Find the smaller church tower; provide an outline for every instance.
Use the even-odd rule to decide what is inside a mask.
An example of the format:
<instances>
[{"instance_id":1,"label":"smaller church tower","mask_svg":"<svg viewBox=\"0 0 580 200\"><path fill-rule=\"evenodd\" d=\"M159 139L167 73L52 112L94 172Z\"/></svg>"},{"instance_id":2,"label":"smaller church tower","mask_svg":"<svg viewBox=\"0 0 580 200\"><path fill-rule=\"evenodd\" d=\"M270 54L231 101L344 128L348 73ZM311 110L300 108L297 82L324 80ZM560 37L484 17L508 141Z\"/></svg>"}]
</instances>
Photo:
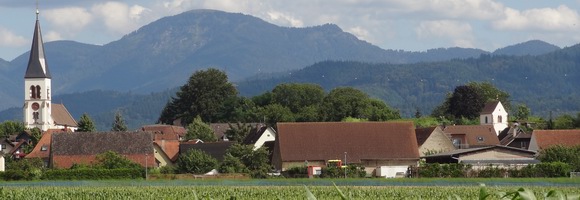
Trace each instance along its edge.
<instances>
[{"instance_id":1,"label":"smaller church tower","mask_svg":"<svg viewBox=\"0 0 580 200\"><path fill-rule=\"evenodd\" d=\"M480 124L483 125L493 125L497 135L506 128L508 127L508 114L507 112L500 101L493 101L485 104L484 108L480 114Z\"/></svg>"},{"instance_id":2,"label":"smaller church tower","mask_svg":"<svg viewBox=\"0 0 580 200\"><path fill-rule=\"evenodd\" d=\"M40 26L38 17L39 13L37 8L36 15L36 21L27 69L24 78L25 85L24 90L24 104L23 108L24 118L24 123L27 128L33 128L37 127L43 131L45 131L52 127L52 123L54 123L51 113L51 75L46 60Z\"/></svg>"}]
</instances>

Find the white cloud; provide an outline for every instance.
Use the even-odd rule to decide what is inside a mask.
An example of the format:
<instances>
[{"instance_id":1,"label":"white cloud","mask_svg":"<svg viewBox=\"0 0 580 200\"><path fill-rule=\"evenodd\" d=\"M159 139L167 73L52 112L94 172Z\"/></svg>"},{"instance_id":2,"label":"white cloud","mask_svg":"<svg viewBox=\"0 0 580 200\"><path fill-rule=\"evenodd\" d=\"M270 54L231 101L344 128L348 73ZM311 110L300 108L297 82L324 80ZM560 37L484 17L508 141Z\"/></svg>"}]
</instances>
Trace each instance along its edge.
<instances>
[{"instance_id":1,"label":"white cloud","mask_svg":"<svg viewBox=\"0 0 580 200\"><path fill-rule=\"evenodd\" d=\"M0 46L11 47L16 47L23 46L30 43L29 42L25 37L19 36L8 30L1 27L0 28Z\"/></svg>"},{"instance_id":2,"label":"white cloud","mask_svg":"<svg viewBox=\"0 0 580 200\"><path fill-rule=\"evenodd\" d=\"M461 47L474 47L474 37L472 33L472 28L470 24L463 22L448 20L440 20L436 21L422 21L416 29L417 36L421 39L431 39L435 38L448 40L452 42L454 46Z\"/></svg>"},{"instance_id":3,"label":"white cloud","mask_svg":"<svg viewBox=\"0 0 580 200\"><path fill-rule=\"evenodd\" d=\"M43 39L44 41L42 42L48 42L52 41L61 40L63 39L60 33L59 33L55 31L50 31L47 33L43 33Z\"/></svg>"},{"instance_id":4,"label":"white cloud","mask_svg":"<svg viewBox=\"0 0 580 200\"><path fill-rule=\"evenodd\" d=\"M543 8L520 11L509 8L505 10L505 18L493 22L493 27L499 30L532 30L555 31L568 31L579 30L580 24L580 18L577 12L564 5L561 5L556 8Z\"/></svg>"},{"instance_id":5,"label":"white cloud","mask_svg":"<svg viewBox=\"0 0 580 200\"><path fill-rule=\"evenodd\" d=\"M280 12L272 11L271 11L267 13L270 21L276 22L276 24L294 27L300 27L304 26L304 23L300 20L297 19L293 17Z\"/></svg>"},{"instance_id":6,"label":"white cloud","mask_svg":"<svg viewBox=\"0 0 580 200\"><path fill-rule=\"evenodd\" d=\"M84 28L90 23L92 19L92 15L84 8L78 7L67 7L61 8L48 10L43 12L42 16L48 20L48 22L55 26L55 28L62 32L73 35Z\"/></svg>"},{"instance_id":7,"label":"white cloud","mask_svg":"<svg viewBox=\"0 0 580 200\"><path fill-rule=\"evenodd\" d=\"M148 9L144 7L136 5L129 7L127 4L119 2L108 2L100 4L95 4L91 9L98 19L99 17L103 22L108 31L119 34L124 34L136 29L143 24L140 24L140 20L143 14L145 14Z\"/></svg>"},{"instance_id":8,"label":"white cloud","mask_svg":"<svg viewBox=\"0 0 580 200\"><path fill-rule=\"evenodd\" d=\"M368 40L369 36L369 31L359 26L355 26L357 27L353 27L347 30L350 34L351 33L361 40Z\"/></svg>"}]
</instances>

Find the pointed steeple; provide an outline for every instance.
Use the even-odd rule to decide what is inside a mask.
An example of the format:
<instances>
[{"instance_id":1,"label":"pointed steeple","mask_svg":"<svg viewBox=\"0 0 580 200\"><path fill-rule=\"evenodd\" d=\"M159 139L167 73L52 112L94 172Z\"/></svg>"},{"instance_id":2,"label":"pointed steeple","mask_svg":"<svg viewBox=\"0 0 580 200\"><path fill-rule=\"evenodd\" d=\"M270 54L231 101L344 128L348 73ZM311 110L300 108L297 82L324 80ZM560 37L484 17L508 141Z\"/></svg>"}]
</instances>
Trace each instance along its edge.
<instances>
[{"instance_id":1,"label":"pointed steeple","mask_svg":"<svg viewBox=\"0 0 580 200\"><path fill-rule=\"evenodd\" d=\"M50 72L46 62L43 43L41 32L40 25L38 18L39 12L37 8L36 15L36 21L33 38L27 70L24 78L51 78Z\"/></svg>"}]
</instances>

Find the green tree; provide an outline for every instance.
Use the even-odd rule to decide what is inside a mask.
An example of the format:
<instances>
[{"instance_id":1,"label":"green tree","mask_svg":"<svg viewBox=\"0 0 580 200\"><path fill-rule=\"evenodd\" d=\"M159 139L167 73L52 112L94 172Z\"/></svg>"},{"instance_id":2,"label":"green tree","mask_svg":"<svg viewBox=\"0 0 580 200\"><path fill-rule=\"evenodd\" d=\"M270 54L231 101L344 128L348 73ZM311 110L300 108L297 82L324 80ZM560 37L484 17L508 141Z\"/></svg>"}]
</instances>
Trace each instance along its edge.
<instances>
[{"instance_id":1,"label":"green tree","mask_svg":"<svg viewBox=\"0 0 580 200\"><path fill-rule=\"evenodd\" d=\"M499 89L494 86L489 82L470 82L466 85L475 89L477 92L484 100L486 102L496 101L496 100L500 101L506 110L510 110L511 106L510 95L506 92Z\"/></svg>"},{"instance_id":2,"label":"green tree","mask_svg":"<svg viewBox=\"0 0 580 200\"><path fill-rule=\"evenodd\" d=\"M572 147L567 147L559 145L540 150L537 159L543 162L561 162L566 163L572 166L572 171L580 171L580 144Z\"/></svg>"},{"instance_id":3,"label":"green tree","mask_svg":"<svg viewBox=\"0 0 580 200\"><path fill-rule=\"evenodd\" d=\"M230 141L235 141L239 143L242 143L245 138L251 132L253 128L251 125L239 122L234 125L230 123L229 125L229 129L225 131L225 134Z\"/></svg>"},{"instance_id":4,"label":"green tree","mask_svg":"<svg viewBox=\"0 0 580 200\"><path fill-rule=\"evenodd\" d=\"M558 117L554 120L554 129L574 129L575 127L575 120L571 115L565 114Z\"/></svg>"},{"instance_id":5,"label":"green tree","mask_svg":"<svg viewBox=\"0 0 580 200\"><path fill-rule=\"evenodd\" d=\"M112 126L111 131L127 131L128 129L122 116L120 112L118 110L115 114L114 122L113 122Z\"/></svg>"},{"instance_id":6,"label":"green tree","mask_svg":"<svg viewBox=\"0 0 580 200\"><path fill-rule=\"evenodd\" d=\"M10 135L15 133L19 133L25 130L25 127L23 123L22 122L10 121L7 121L0 123L0 137L6 137Z\"/></svg>"},{"instance_id":7,"label":"green tree","mask_svg":"<svg viewBox=\"0 0 580 200\"><path fill-rule=\"evenodd\" d=\"M517 120L527 120L529 117L531 112L530 108L529 108L524 104L520 104L517 106L517 110L515 116Z\"/></svg>"},{"instance_id":8,"label":"green tree","mask_svg":"<svg viewBox=\"0 0 580 200\"><path fill-rule=\"evenodd\" d=\"M267 173L271 170L271 166L268 158L269 153L264 147L253 150L253 145L234 144L226 151L226 155L228 154L235 158L239 159L242 164L247 167L247 170L238 170L242 172L245 171L249 171L251 176L255 178L263 178L267 177ZM231 166L229 167L240 165L235 163L235 161L227 161L232 163L227 166Z\"/></svg>"},{"instance_id":9,"label":"green tree","mask_svg":"<svg viewBox=\"0 0 580 200\"><path fill-rule=\"evenodd\" d=\"M340 121L347 117L361 118L365 118L365 109L369 106L368 95L361 91L357 89L349 87L344 87L342 88L336 88L330 91L330 93L324 98L323 103L322 113L324 113L324 121Z\"/></svg>"},{"instance_id":10,"label":"green tree","mask_svg":"<svg viewBox=\"0 0 580 200\"><path fill-rule=\"evenodd\" d=\"M80 118L79 122L78 123L78 127L77 131L80 132L95 132L96 130L94 123L87 113L83 113L83 114Z\"/></svg>"},{"instance_id":11,"label":"green tree","mask_svg":"<svg viewBox=\"0 0 580 200\"><path fill-rule=\"evenodd\" d=\"M187 132L185 136L185 140L188 140L199 139L205 142L213 142L217 141L217 139L213 131L208 124L204 123L201 118L201 117L197 116L193 121L191 124L189 124L187 128Z\"/></svg>"},{"instance_id":12,"label":"green tree","mask_svg":"<svg viewBox=\"0 0 580 200\"><path fill-rule=\"evenodd\" d=\"M265 121L266 124L272 127L276 127L276 123L279 122L294 122L295 120L294 114L292 113L290 109L279 104L270 104L258 110L259 116L262 116Z\"/></svg>"},{"instance_id":13,"label":"green tree","mask_svg":"<svg viewBox=\"0 0 580 200\"><path fill-rule=\"evenodd\" d=\"M377 99L368 99L367 101L366 108L363 109L363 116L371 121L384 121L396 119L401 119L399 111L391 109L390 107L381 100Z\"/></svg>"},{"instance_id":14,"label":"green tree","mask_svg":"<svg viewBox=\"0 0 580 200\"><path fill-rule=\"evenodd\" d=\"M479 94L477 89L473 87L463 85L465 86L457 86L454 90L453 94L449 100L449 106L447 112L448 113L457 119L464 117L470 120L475 119L479 116L481 111L485 104L485 99Z\"/></svg>"},{"instance_id":15,"label":"green tree","mask_svg":"<svg viewBox=\"0 0 580 200\"><path fill-rule=\"evenodd\" d=\"M187 83L180 88L175 97L170 100L164 108L158 121L167 124L172 124L174 120L181 119L181 124L190 124L196 116L200 116L204 121L211 122L226 121L229 119L223 119L219 116L230 116L223 113L226 108L226 102L231 102L231 98L237 98L237 91L233 84L229 82L226 74L222 71L211 68L210 69L197 71L190 77Z\"/></svg>"},{"instance_id":16,"label":"green tree","mask_svg":"<svg viewBox=\"0 0 580 200\"><path fill-rule=\"evenodd\" d=\"M96 155L96 163L94 163L94 167L108 169L112 169L133 168L141 168L141 165L138 164L130 160L124 156L114 151L106 151L106 152Z\"/></svg>"},{"instance_id":17,"label":"green tree","mask_svg":"<svg viewBox=\"0 0 580 200\"><path fill-rule=\"evenodd\" d=\"M227 152L225 156L224 154L224 160L220 163L218 171L221 173L248 173L249 169L243 164L239 158L235 157L228 153Z\"/></svg>"},{"instance_id":18,"label":"green tree","mask_svg":"<svg viewBox=\"0 0 580 200\"><path fill-rule=\"evenodd\" d=\"M201 174L206 173L218 167L218 161L214 158L208 154L200 150L192 149L188 151L179 155L177 162L177 170L181 173L188 173Z\"/></svg>"},{"instance_id":19,"label":"green tree","mask_svg":"<svg viewBox=\"0 0 580 200\"><path fill-rule=\"evenodd\" d=\"M276 86L272 91L272 103L276 103L289 108L293 113L298 113L304 108L314 105L318 105L322 103L325 93L322 87L318 85L314 84L304 83L291 83L287 84L281 84Z\"/></svg>"}]
</instances>

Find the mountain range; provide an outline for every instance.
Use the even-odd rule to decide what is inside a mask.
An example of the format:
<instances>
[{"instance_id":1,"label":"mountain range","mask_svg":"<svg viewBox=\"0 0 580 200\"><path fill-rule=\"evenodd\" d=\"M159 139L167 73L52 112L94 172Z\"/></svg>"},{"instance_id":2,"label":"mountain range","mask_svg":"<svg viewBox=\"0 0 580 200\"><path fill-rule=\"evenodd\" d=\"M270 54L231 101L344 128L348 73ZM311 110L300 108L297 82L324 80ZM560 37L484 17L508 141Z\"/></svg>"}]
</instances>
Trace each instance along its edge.
<instances>
[{"instance_id":1,"label":"mountain range","mask_svg":"<svg viewBox=\"0 0 580 200\"><path fill-rule=\"evenodd\" d=\"M52 82L54 95L59 95L66 99L74 99L73 95L88 95L84 92L97 90L108 95L117 94L135 95L140 99L161 94L166 100L171 94L166 93L185 83L188 77L197 70L212 67L224 70L231 80L240 83L240 94L251 95L268 89L272 85L244 90L253 81L270 77L273 83L282 80L295 81L286 74L298 72L314 68L327 61L339 61L356 65L374 65L399 66L392 70L398 70L417 63L446 63L450 60L479 59L481 55L493 55L492 59L502 55L531 57L558 51L559 47L540 41L530 41L510 46L491 52L478 49L460 48L445 48L433 49L421 52L412 52L400 50L386 50L361 40L333 24L301 28L280 27L248 15L211 10L194 10L177 15L163 18L146 25L116 41L103 45L92 45L69 41L57 41L45 43L45 48L48 65L53 76ZM3 101L0 109L17 106L22 103L23 76L28 60L28 51L11 61L0 60L0 97ZM391 92L373 88L373 95L388 101L398 97L389 96ZM346 68L336 68L334 73L345 73ZM413 75L412 67L402 70ZM411 91L403 95L418 96ZM88 111L94 108L82 107L77 108ZM462 78L466 79L472 74L466 74ZM104 103L112 105L122 105L113 103ZM65 100L65 104L69 104L70 100ZM402 95L399 99L407 98Z\"/></svg>"}]
</instances>

